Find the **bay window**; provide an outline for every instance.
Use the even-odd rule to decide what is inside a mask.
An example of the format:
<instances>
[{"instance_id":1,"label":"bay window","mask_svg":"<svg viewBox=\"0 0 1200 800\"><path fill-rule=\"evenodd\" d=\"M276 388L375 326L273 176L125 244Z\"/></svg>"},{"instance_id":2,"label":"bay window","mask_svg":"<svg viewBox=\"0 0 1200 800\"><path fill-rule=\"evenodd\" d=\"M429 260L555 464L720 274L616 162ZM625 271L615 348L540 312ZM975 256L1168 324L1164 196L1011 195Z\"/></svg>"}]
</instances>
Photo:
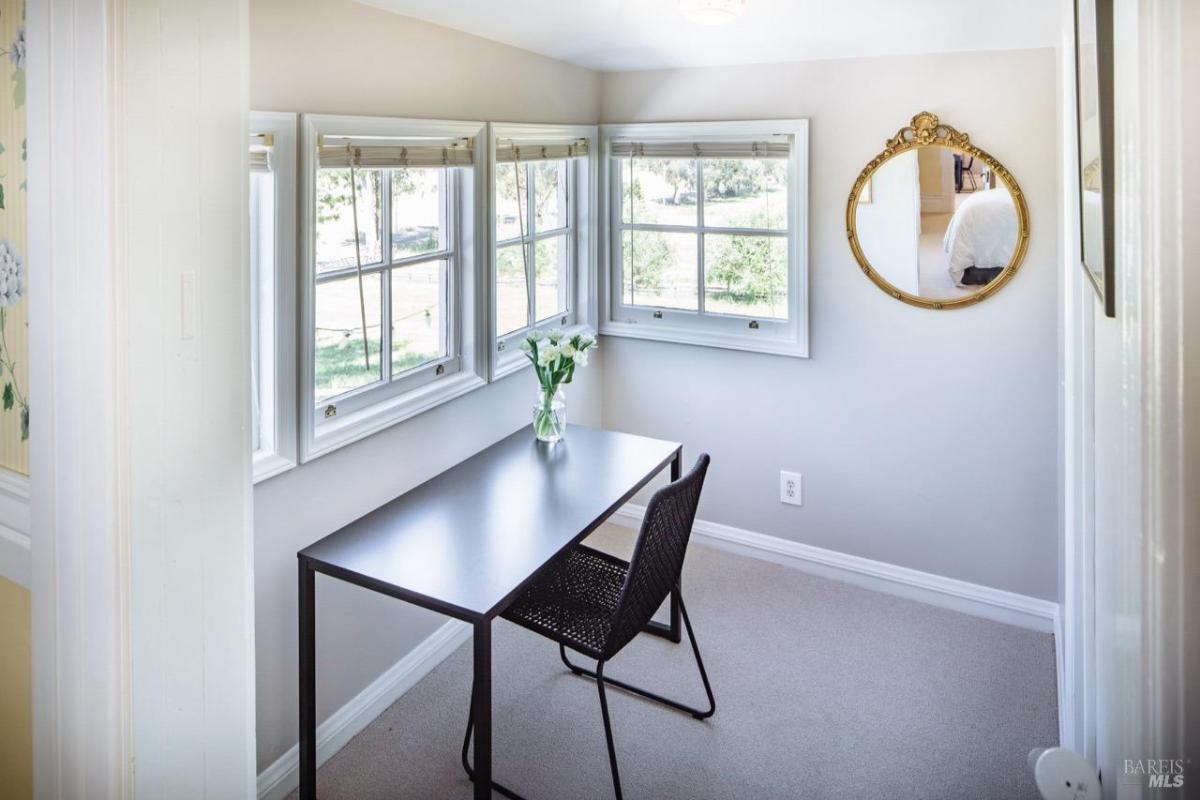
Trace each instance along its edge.
<instances>
[{"instance_id":1,"label":"bay window","mask_svg":"<svg viewBox=\"0 0 1200 800\"><path fill-rule=\"evenodd\" d=\"M696 123L605 126L608 174L610 253L607 281L608 312L601 326L602 333L793 355L807 355L806 270L807 127L803 120L766 122Z\"/></svg>"}]
</instances>

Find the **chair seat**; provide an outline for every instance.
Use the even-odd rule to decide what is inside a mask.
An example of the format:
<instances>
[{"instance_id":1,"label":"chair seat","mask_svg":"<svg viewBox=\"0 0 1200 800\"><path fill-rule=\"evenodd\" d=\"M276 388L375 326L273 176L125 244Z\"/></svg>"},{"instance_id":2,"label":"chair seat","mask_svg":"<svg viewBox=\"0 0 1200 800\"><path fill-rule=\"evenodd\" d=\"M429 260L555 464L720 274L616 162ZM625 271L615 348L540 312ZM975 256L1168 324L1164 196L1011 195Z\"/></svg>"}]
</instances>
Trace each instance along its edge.
<instances>
[{"instance_id":1,"label":"chair seat","mask_svg":"<svg viewBox=\"0 0 1200 800\"><path fill-rule=\"evenodd\" d=\"M577 545L540 577L500 616L592 658L600 659L612 628L615 613L629 568L629 562L583 545Z\"/></svg>"}]
</instances>

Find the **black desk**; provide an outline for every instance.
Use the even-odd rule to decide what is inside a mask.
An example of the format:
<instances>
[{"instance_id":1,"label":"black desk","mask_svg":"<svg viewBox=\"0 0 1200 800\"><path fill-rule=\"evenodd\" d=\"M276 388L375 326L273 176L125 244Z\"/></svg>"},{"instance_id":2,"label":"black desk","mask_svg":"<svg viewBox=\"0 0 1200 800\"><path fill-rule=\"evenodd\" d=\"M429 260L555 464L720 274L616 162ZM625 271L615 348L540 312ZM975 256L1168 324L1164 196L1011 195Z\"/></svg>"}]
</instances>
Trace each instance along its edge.
<instances>
[{"instance_id":1,"label":"black desk","mask_svg":"<svg viewBox=\"0 0 1200 800\"><path fill-rule=\"evenodd\" d=\"M491 623L548 564L593 531L669 464L673 481L681 475L681 445L637 436L570 425L563 441L551 446L537 442L528 426L299 552L299 701L300 799L316 798L315 621L314 578L316 571L468 622L473 624L475 798L491 798ZM678 606L672 596L669 624L653 623L647 631L680 641Z\"/></svg>"}]
</instances>

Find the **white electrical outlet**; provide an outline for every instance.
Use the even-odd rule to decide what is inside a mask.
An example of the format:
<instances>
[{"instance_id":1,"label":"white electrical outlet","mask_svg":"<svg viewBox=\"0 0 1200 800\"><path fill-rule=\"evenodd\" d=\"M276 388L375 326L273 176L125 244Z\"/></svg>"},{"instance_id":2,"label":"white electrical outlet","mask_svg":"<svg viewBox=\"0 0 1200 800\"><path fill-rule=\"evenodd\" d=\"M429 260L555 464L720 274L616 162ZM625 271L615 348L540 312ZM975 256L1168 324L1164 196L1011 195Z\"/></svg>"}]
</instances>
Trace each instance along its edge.
<instances>
[{"instance_id":1,"label":"white electrical outlet","mask_svg":"<svg viewBox=\"0 0 1200 800\"><path fill-rule=\"evenodd\" d=\"M781 471L780 476L780 501L785 504L789 504L798 506L802 506L802 477L800 473L793 472Z\"/></svg>"}]
</instances>

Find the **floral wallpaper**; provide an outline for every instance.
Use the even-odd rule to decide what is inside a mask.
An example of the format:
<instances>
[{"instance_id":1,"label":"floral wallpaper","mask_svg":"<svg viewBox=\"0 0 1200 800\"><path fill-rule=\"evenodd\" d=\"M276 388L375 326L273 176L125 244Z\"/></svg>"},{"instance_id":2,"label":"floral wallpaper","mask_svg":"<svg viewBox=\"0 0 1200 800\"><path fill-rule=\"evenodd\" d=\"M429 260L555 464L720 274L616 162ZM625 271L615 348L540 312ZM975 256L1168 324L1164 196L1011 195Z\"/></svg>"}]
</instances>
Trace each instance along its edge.
<instances>
[{"instance_id":1,"label":"floral wallpaper","mask_svg":"<svg viewBox=\"0 0 1200 800\"><path fill-rule=\"evenodd\" d=\"M0 466L27 475L29 418L27 352L27 202L26 179L27 152L26 131L26 96L25 1L21 0L0 0Z\"/></svg>"}]
</instances>

